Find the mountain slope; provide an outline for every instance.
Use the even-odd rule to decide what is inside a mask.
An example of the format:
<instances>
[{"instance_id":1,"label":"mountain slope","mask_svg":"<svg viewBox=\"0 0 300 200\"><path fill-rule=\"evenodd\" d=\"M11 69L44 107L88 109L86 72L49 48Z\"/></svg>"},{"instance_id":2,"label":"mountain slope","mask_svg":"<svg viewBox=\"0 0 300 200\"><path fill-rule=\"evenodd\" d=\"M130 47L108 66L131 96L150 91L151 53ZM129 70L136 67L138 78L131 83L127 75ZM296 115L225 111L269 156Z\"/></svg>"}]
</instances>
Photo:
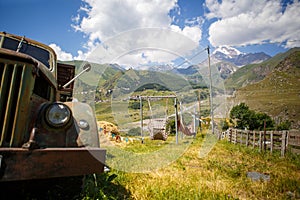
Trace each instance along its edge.
<instances>
[{"instance_id":1,"label":"mountain slope","mask_svg":"<svg viewBox=\"0 0 300 200\"><path fill-rule=\"evenodd\" d=\"M198 87L202 88L204 87L208 87L209 83L209 73L208 62L204 62L197 65L192 65L187 68L182 69L173 69L171 72L182 75L188 79L195 88ZM212 77L213 85L218 88L220 87L224 88L224 83L223 85L224 80L238 69L235 65L229 62L216 62L218 63L211 64Z\"/></svg>"},{"instance_id":2,"label":"mountain slope","mask_svg":"<svg viewBox=\"0 0 300 200\"><path fill-rule=\"evenodd\" d=\"M253 64L247 65L239 69L225 80L225 86L228 91L231 91L240 88L249 84L255 83L262 80L269 74L273 71L276 65L277 65L283 60L291 54L296 51L300 51L300 48L293 48L284 53L277 54L277 55L271 58L270 59L258 64Z\"/></svg>"},{"instance_id":3,"label":"mountain slope","mask_svg":"<svg viewBox=\"0 0 300 200\"><path fill-rule=\"evenodd\" d=\"M86 84L92 86L96 86L99 84L103 84L113 76L120 71L124 71L124 69L123 69L116 64L106 64L90 63L92 67L90 71L84 74L78 78L83 84ZM81 72L83 67L86 62L86 61L79 60L76 60L72 61L59 61L59 62L68 64L75 65L76 73L77 74Z\"/></svg>"},{"instance_id":4,"label":"mountain slope","mask_svg":"<svg viewBox=\"0 0 300 200\"><path fill-rule=\"evenodd\" d=\"M300 128L300 50L293 49L293 50L285 59L280 62L274 67L272 72L264 79L256 83L248 85L238 90L235 95L234 104L237 104L241 102L245 102L251 108L258 111L266 113L274 117L275 121L278 122L286 120L291 120L293 128Z\"/></svg>"}]
</instances>

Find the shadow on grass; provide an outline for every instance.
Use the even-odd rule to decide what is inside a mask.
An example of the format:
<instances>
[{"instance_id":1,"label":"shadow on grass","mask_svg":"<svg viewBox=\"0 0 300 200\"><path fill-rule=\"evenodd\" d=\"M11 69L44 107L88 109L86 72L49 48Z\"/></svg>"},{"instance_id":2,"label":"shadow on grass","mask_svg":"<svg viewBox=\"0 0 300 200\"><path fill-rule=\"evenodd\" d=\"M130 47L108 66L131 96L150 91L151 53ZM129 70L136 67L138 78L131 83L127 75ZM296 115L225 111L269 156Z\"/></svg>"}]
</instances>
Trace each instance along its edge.
<instances>
[{"instance_id":1,"label":"shadow on grass","mask_svg":"<svg viewBox=\"0 0 300 200\"><path fill-rule=\"evenodd\" d=\"M85 199L130 199L131 195L130 191L126 190L126 188L119 184L112 181L119 176L113 173L102 173L104 174L96 175L92 175L86 176L84 185L82 193L82 198Z\"/></svg>"},{"instance_id":2,"label":"shadow on grass","mask_svg":"<svg viewBox=\"0 0 300 200\"><path fill-rule=\"evenodd\" d=\"M112 182L117 175L113 174L104 173L102 174L81 176L77 177L72 177L56 178L37 180L16 181L6 182L0 182L0 199L24 199L47 200L58 200L62 199L66 200L91 199L130 199L131 194L122 186Z\"/></svg>"},{"instance_id":3,"label":"shadow on grass","mask_svg":"<svg viewBox=\"0 0 300 200\"><path fill-rule=\"evenodd\" d=\"M0 184L0 199L34 199L38 200L43 199L47 200L58 199L76 199L80 198L81 193L82 181L82 176L78 177L56 178L47 179L31 180L20 181L2 182Z\"/></svg>"}]
</instances>

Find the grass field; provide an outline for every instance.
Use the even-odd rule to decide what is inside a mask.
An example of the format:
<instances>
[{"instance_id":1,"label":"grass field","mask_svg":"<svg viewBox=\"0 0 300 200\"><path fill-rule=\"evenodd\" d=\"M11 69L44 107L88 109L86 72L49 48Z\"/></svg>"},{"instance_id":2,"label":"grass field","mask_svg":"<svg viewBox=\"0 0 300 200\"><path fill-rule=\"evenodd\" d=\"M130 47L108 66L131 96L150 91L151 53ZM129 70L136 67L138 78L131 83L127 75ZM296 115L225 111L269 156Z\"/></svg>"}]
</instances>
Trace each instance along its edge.
<instances>
[{"instance_id":1,"label":"grass field","mask_svg":"<svg viewBox=\"0 0 300 200\"><path fill-rule=\"evenodd\" d=\"M82 194L84 199L191 199L295 199L300 198L300 160L299 156L289 155L285 157L280 157L280 153L271 155L268 153L261 153L253 149L232 144L225 141L218 141L206 157L198 157L202 150L201 147L206 137L206 134L198 134L196 138L187 140L192 140L190 144L184 149L184 153L172 162L157 169L143 173L128 172L122 171L112 168L111 171L98 176L95 187L94 178L87 179L85 190ZM126 151L139 152L144 153L152 149L151 145L156 147L155 151L159 151L158 144L163 150L165 145L169 145L169 142L163 143L160 141L147 141L147 144L134 143L128 146L118 148ZM259 180L255 181L246 176L248 172L258 172L264 175L269 176L268 180ZM154 160L148 160L149 164ZM156 158L163 160L164 158Z\"/></svg>"},{"instance_id":2,"label":"grass field","mask_svg":"<svg viewBox=\"0 0 300 200\"><path fill-rule=\"evenodd\" d=\"M175 136L171 136L165 141L155 141L145 138L144 143L139 140L126 144L122 143L113 145L101 146L107 149L107 164L111 170L96 177L90 176L86 181L84 189L81 195L82 199L156 199L255 199L300 199L300 156L288 154L284 157L280 157L280 152L270 153L260 152L256 149L248 148L222 141L212 140L213 149L204 148L211 137L204 130L194 138L180 138L179 144L175 144ZM129 109L129 103L113 104L109 102L103 102L95 106L97 119L111 122L117 125L132 122L138 122L140 118L139 109ZM269 178L265 179L252 180L248 175L251 171ZM166 100L153 102L154 109L156 103L160 105L158 110L165 111ZM145 119L150 113L146 101L143 108ZM266 89L263 93L255 93L255 95L270 95ZM171 114L173 103L169 102L168 109ZM248 90L253 92L260 88L256 87L256 90ZM203 150L208 150L207 156ZM125 117L116 117L121 115Z\"/></svg>"}]
</instances>

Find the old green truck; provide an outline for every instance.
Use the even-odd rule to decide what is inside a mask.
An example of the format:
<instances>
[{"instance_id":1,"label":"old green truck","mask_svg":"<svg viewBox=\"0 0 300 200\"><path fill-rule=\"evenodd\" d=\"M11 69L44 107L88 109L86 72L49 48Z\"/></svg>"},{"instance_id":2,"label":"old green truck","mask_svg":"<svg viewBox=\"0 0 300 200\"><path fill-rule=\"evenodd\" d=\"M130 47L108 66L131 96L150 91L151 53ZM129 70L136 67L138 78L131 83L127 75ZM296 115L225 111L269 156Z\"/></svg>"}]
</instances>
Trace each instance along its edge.
<instances>
[{"instance_id":1,"label":"old green truck","mask_svg":"<svg viewBox=\"0 0 300 200\"><path fill-rule=\"evenodd\" d=\"M100 147L96 120L91 105L73 100L73 94L75 70L75 66L67 64L58 63L56 55L53 49L46 45L23 36L19 36L3 32L0 32L0 182L51 178L77 176L103 172L105 163L106 150ZM90 70L90 65L86 63L83 70L84 72Z\"/></svg>"}]
</instances>

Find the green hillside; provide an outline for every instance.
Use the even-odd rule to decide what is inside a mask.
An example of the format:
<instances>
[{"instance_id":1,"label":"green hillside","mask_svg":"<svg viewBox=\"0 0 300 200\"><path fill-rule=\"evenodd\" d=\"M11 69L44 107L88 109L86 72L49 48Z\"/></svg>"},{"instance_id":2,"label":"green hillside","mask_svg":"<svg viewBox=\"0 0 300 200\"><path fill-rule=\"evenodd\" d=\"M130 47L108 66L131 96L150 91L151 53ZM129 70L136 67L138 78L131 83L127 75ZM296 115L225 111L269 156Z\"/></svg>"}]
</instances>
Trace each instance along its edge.
<instances>
[{"instance_id":1,"label":"green hillside","mask_svg":"<svg viewBox=\"0 0 300 200\"><path fill-rule=\"evenodd\" d=\"M124 69L121 69L118 65L110 64L89 63L92 67L90 71L88 73L84 73L79 79L80 79L82 83L92 86L94 86L103 84L118 72L122 71ZM84 65L85 65L86 61L76 60L74 61L60 61L61 63L72 64L70 65L75 65L76 70L76 74L77 74L81 72Z\"/></svg>"},{"instance_id":2,"label":"green hillside","mask_svg":"<svg viewBox=\"0 0 300 200\"><path fill-rule=\"evenodd\" d=\"M283 54L285 55L289 54L284 60L280 62L275 66L273 71L264 79L256 83L248 85L242 88L237 91L234 99L235 105L241 102L245 102L251 108L258 111L266 113L270 115L274 118L276 122L280 122L285 120L289 120L292 122L293 128L300 128L300 49L298 48ZM274 59L271 62L276 63Z\"/></svg>"},{"instance_id":3,"label":"green hillside","mask_svg":"<svg viewBox=\"0 0 300 200\"><path fill-rule=\"evenodd\" d=\"M106 99L106 93L112 89L113 85L111 82L115 80L115 77L119 77L123 74L123 70L118 65L114 64L105 64L89 63L92 67L90 71L83 74L76 79L74 89L74 97L82 101L88 101L90 102L96 100L101 100ZM86 61L80 61L76 60L74 61L59 61L62 63L74 65L76 70L76 74L80 73L83 67L86 63ZM88 94L85 93L88 92Z\"/></svg>"},{"instance_id":4,"label":"green hillside","mask_svg":"<svg viewBox=\"0 0 300 200\"><path fill-rule=\"evenodd\" d=\"M294 48L284 53L277 54L277 55L269 59L268 60L258 64L253 64L247 65L239 69L225 80L225 86L228 91L236 90L236 89L240 88L249 84L255 83L262 80L273 71L276 66L289 55L296 51L300 51L300 48Z\"/></svg>"}]
</instances>

